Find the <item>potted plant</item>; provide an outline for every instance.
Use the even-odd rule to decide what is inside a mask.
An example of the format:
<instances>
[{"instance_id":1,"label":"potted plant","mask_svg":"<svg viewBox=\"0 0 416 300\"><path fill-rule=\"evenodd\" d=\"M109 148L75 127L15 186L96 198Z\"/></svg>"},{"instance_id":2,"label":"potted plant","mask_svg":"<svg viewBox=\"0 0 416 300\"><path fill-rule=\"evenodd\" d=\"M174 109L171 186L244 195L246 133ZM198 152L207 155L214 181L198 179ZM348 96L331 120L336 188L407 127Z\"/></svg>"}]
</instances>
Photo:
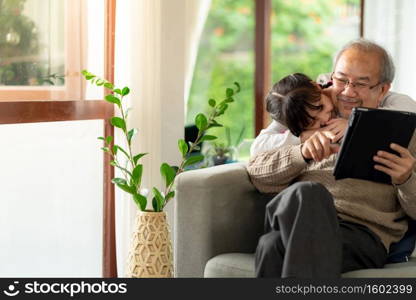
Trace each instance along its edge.
<instances>
[{"instance_id":1,"label":"potted plant","mask_svg":"<svg viewBox=\"0 0 416 300\"><path fill-rule=\"evenodd\" d=\"M227 142L226 143L220 142L213 142L211 153L213 165L219 165L229 163L234 161L237 154L237 147L241 142L244 135L245 130L245 126L243 125L242 129L241 129L235 142L233 144L231 137L231 132L229 127L225 127L226 138Z\"/></svg>"},{"instance_id":2,"label":"potted plant","mask_svg":"<svg viewBox=\"0 0 416 300\"><path fill-rule=\"evenodd\" d=\"M160 172L164 182L164 187L162 191L155 187L151 189L151 200L153 210L147 210L148 194L142 193L141 182L143 171L143 166L139 160L148 153L140 153L136 154L132 152L132 140L138 131L134 128L127 128L128 111L123 100L130 92L129 87L117 88L111 83L83 69L82 73L86 80L98 86L102 86L110 90L110 94L105 96L105 100L115 105L119 112L119 116L114 116L109 120L111 125L122 131L125 139L126 148L114 143L113 136L99 137L104 143L102 150L112 157L110 164L121 171L122 177L113 178L111 182L130 195L138 209L135 230L133 234L131 247L128 259L128 277L173 277L172 253L171 242L165 213L163 210L167 203L175 197L175 189L174 182L177 175L184 171L187 166L200 162L205 158L202 154L190 156L191 152L199 147L202 142L216 140L216 136L205 134L208 129L215 127L223 126L217 122L217 118L225 113L230 103L234 102L233 96L241 91L239 84L235 82L235 88L227 88L225 98L219 102L213 99L209 99L208 103L211 109L208 115L200 113L195 116L195 123L198 129L198 134L196 140L188 144L182 139L178 139L178 148L183 158L178 166L172 166L163 162L160 167ZM123 158L126 163L122 163Z\"/></svg>"}]
</instances>

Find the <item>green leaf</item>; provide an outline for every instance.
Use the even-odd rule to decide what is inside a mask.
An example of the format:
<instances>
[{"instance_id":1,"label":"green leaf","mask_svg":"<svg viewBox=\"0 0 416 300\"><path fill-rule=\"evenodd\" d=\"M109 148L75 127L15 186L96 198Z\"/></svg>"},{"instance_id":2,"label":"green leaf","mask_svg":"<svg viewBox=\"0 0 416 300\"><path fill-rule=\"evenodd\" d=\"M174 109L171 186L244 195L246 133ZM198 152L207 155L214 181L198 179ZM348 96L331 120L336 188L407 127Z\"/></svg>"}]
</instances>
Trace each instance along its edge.
<instances>
[{"instance_id":1,"label":"green leaf","mask_svg":"<svg viewBox=\"0 0 416 300\"><path fill-rule=\"evenodd\" d=\"M196 156L191 156L185 160L184 166L188 166L199 162L203 160L204 158L204 156L202 155L194 155Z\"/></svg>"},{"instance_id":2,"label":"green leaf","mask_svg":"<svg viewBox=\"0 0 416 300\"><path fill-rule=\"evenodd\" d=\"M174 197L175 195L175 191L172 191L168 193L165 198L165 201L168 201L169 199Z\"/></svg>"},{"instance_id":3,"label":"green leaf","mask_svg":"<svg viewBox=\"0 0 416 300\"><path fill-rule=\"evenodd\" d=\"M147 202L147 198L141 194L135 193L133 194L133 198L136 204L137 204L141 211L145 211L146 210Z\"/></svg>"},{"instance_id":4,"label":"green leaf","mask_svg":"<svg viewBox=\"0 0 416 300\"><path fill-rule=\"evenodd\" d=\"M136 165L138 160L144 156L148 154L149 153L141 153L137 155L136 154L133 158L135 166Z\"/></svg>"},{"instance_id":5,"label":"green leaf","mask_svg":"<svg viewBox=\"0 0 416 300\"><path fill-rule=\"evenodd\" d=\"M125 114L125 115L126 120L129 114L129 112L133 109L130 107L126 109Z\"/></svg>"},{"instance_id":6,"label":"green leaf","mask_svg":"<svg viewBox=\"0 0 416 300\"><path fill-rule=\"evenodd\" d=\"M232 97L228 97L230 98L225 99L225 103L230 103L234 102L234 99Z\"/></svg>"},{"instance_id":7,"label":"green leaf","mask_svg":"<svg viewBox=\"0 0 416 300\"><path fill-rule=\"evenodd\" d=\"M161 211L160 209L158 199L157 201L156 197L153 197L152 200L152 206L155 212L157 212Z\"/></svg>"},{"instance_id":8,"label":"green leaf","mask_svg":"<svg viewBox=\"0 0 416 300\"><path fill-rule=\"evenodd\" d=\"M217 102L213 99L209 99L209 101L208 102L211 107L215 107L216 103Z\"/></svg>"},{"instance_id":9,"label":"green leaf","mask_svg":"<svg viewBox=\"0 0 416 300\"><path fill-rule=\"evenodd\" d=\"M152 189L155 200L156 198L157 203L155 211L162 211L165 201L165 199L158 189L155 187L152 188Z\"/></svg>"},{"instance_id":10,"label":"green leaf","mask_svg":"<svg viewBox=\"0 0 416 300\"><path fill-rule=\"evenodd\" d=\"M219 111L225 111L228 107L228 106L225 101L219 105L218 108Z\"/></svg>"},{"instance_id":11,"label":"green leaf","mask_svg":"<svg viewBox=\"0 0 416 300\"><path fill-rule=\"evenodd\" d=\"M131 141L132 137L139 131L135 128L134 128L130 130L127 134L128 143L131 144Z\"/></svg>"},{"instance_id":12,"label":"green leaf","mask_svg":"<svg viewBox=\"0 0 416 300\"><path fill-rule=\"evenodd\" d=\"M205 131L208 125L208 121L206 117L203 113L199 113L195 118L195 123L197 127L200 131Z\"/></svg>"},{"instance_id":13,"label":"green leaf","mask_svg":"<svg viewBox=\"0 0 416 300\"><path fill-rule=\"evenodd\" d=\"M127 184L126 180L122 178L113 178L112 181L112 183L119 184Z\"/></svg>"},{"instance_id":14,"label":"green leaf","mask_svg":"<svg viewBox=\"0 0 416 300\"><path fill-rule=\"evenodd\" d=\"M105 140L106 144L110 144L112 142L113 138L112 136L107 136Z\"/></svg>"},{"instance_id":15,"label":"green leaf","mask_svg":"<svg viewBox=\"0 0 416 300\"><path fill-rule=\"evenodd\" d=\"M90 80L96 77L97 76L91 75L87 75L85 76L86 80Z\"/></svg>"},{"instance_id":16,"label":"green leaf","mask_svg":"<svg viewBox=\"0 0 416 300\"><path fill-rule=\"evenodd\" d=\"M105 100L108 102L113 103L117 105L119 107L121 106L121 102L119 98L111 94L109 94L105 96Z\"/></svg>"},{"instance_id":17,"label":"green leaf","mask_svg":"<svg viewBox=\"0 0 416 300\"><path fill-rule=\"evenodd\" d=\"M225 114L223 113L227 110L228 106L226 103L223 103L219 105L218 108L218 112L217 116L219 116L223 114Z\"/></svg>"},{"instance_id":18,"label":"green leaf","mask_svg":"<svg viewBox=\"0 0 416 300\"><path fill-rule=\"evenodd\" d=\"M98 86L103 86L105 81L101 79L97 79L96 84Z\"/></svg>"},{"instance_id":19,"label":"green leaf","mask_svg":"<svg viewBox=\"0 0 416 300\"><path fill-rule=\"evenodd\" d=\"M226 91L226 96L229 98L233 96L234 94L234 90L230 88L227 88Z\"/></svg>"},{"instance_id":20,"label":"green leaf","mask_svg":"<svg viewBox=\"0 0 416 300\"><path fill-rule=\"evenodd\" d=\"M174 181L176 174L175 170L168 164L166 163L162 163L160 170L161 174L165 181L166 187L167 187Z\"/></svg>"},{"instance_id":21,"label":"green leaf","mask_svg":"<svg viewBox=\"0 0 416 300\"><path fill-rule=\"evenodd\" d=\"M189 149L187 144L186 143L183 139L179 139L178 142L178 147L182 155L182 157L185 157L188 151L188 149Z\"/></svg>"},{"instance_id":22,"label":"green leaf","mask_svg":"<svg viewBox=\"0 0 416 300\"><path fill-rule=\"evenodd\" d=\"M208 129L214 127L223 127L223 125L219 123L214 120L211 121L213 122L209 125Z\"/></svg>"},{"instance_id":23,"label":"green leaf","mask_svg":"<svg viewBox=\"0 0 416 300\"><path fill-rule=\"evenodd\" d=\"M113 148L113 152L115 156L117 153L119 148L117 147L119 146L114 145Z\"/></svg>"},{"instance_id":24,"label":"green leaf","mask_svg":"<svg viewBox=\"0 0 416 300\"><path fill-rule=\"evenodd\" d=\"M193 143L190 141L188 142L189 148L188 152L190 153L191 152L196 150L197 151L202 150L200 149L202 148L197 145L201 142L199 140L197 143ZM192 148L192 151L191 150Z\"/></svg>"},{"instance_id":25,"label":"green leaf","mask_svg":"<svg viewBox=\"0 0 416 300\"><path fill-rule=\"evenodd\" d=\"M216 136L208 135L204 135L200 140L200 142L214 140L218 138Z\"/></svg>"},{"instance_id":26,"label":"green leaf","mask_svg":"<svg viewBox=\"0 0 416 300\"><path fill-rule=\"evenodd\" d=\"M143 170L143 165L139 164L134 169L132 173L132 177L135 184L139 187L141 185L141 181Z\"/></svg>"},{"instance_id":27,"label":"green leaf","mask_svg":"<svg viewBox=\"0 0 416 300\"><path fill-rule=\"evenodd\" d=\"M105 141L105 138L103 137L99 137L96 139Z\"/></svg>"},{"instance_id":28,"label":"green leaf","mask_svg":"<svg viewBox=\"0 0 416 300\"><path fill-rule=\"evenodd\" d=\"M110 120L111 125L113 125L115 127L122 129L124 131L126 131L126 126L125 122L122 118L118 117L112 117Z\"/></svg>"},{"instance_id":29,"label":"green leaf","mask_svg":"<svg viewBox=\"0 0 416 300\"><path fill-rule=\"evenodd\" d=\"M113 146L113 150L114 152L118 152L116 151L119 150L124 154L125 154L125 155L129 160L130 158L130 157L128 153L120 146L119 145L115 145ZM118 149L114 151L115 148Z\"/></svg>"},{"instance_id":30,"label":"green leaf","mask_svg":"<svg viewBox=\"0 0 416 300\"><path fill-rule=\"evenodd\" d=\"M157 199L158 197L158 200L163 200L164 198L160 191L155 187L152 188L153 194Z\"/></svg>"},{"instance_id":31,"label":"green leaf","mask_svg":"<svg viewBox=\"0 0 416 300\"><path fill-rule=\"evenodd\" d=\"M104 83L104 87L108 89L113 89L114 85L109 82L105 82L107 83Z\"/></svg>"},{"instance_id":32,"label":"green leaf","mask_svg":"<svg viewBox=\"0 0 416 300\"><path fill-rule=\"evenodd\" d=\"M113 178L112 181L112 183L116 184L119 188L128 193L133 194L134 194L135 191L133 187L130 187L127 183L125 179L121 178Z\"/></svg>"},{"instance_id":33,"label":"green leaf","mask_svg":"<svg viewBox=\"0 0 416 300\"><path fill-rule=\"evenodd\" d=\"M179 168L178 166L177 166L171 166L177 175Z\"/></svg>"},{"instance_id":34,"label":"green leaf","mask_svg":"<svg viewBox=\"0 0 416 300\"><path fill-rule=\"evenodd\" d=\"M118 94L121 95L122 95L122 91L119 89L114 89L113 92Z\"/></svg>"},{"instance_id":35,"label":"green leaf","mask_svg":"<svg viewBox=\"0 0 416 300\"><path fill-rule=\"evenodd\" d=\"M121 184L116 184L119 188L128 193L133 194L134 194L135 191L134 188L131 187L127 185Z\"/></svg>"},{"instance_id":36,"label":"green leaf","mask_svg":"<svg viewBox=\"0 0 416 300\"><path fill-rule=\"evenodd\" d=\"M102 147L101 150L103 150L105 152L110 152L110 149L107 147Z\"/></svg>"},{"instance_id":37,"label":"green leaf","mask_svg":"<svg viewBox=\"0 0 416 300\"><path fill-rule=\"evenodd\" d=\"M234 82L234 85L236 85L237 89L235 92L235 93L239 93L241 91L241 87L239 83L238 82Z\"/></svg>"},{"instance_id":38,"label":"green leaf","mask_svg":"<svg viewBox=\"0 0 416 300\"><path fill-rule=\"evenodd\" d=\"M128 87L124 87L121 92L122 96L125 96L129 94L130 93L130 89Z\"/></svg>"}]
</instances>

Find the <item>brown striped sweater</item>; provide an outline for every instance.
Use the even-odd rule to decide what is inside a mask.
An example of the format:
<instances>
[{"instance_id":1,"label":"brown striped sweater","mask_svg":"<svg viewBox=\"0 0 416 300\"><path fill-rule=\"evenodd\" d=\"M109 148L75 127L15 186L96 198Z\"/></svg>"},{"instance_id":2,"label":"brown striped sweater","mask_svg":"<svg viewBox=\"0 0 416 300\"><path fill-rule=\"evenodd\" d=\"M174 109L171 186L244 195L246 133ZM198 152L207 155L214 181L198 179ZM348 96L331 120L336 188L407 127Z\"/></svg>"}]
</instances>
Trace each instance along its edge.
<instances>
[{"instance_id":1,"label":"brown striped sweater","mask_svg":"<svg viewBox=\"0 0 416 300\"><path fill-rule=\"evenodd\" d=\"M340 218L349 221L364 225L371 229L374 233L378 235L388 251L391 243L399 241L407 230L407 222L403 218L406 214L416 220L416 170L414 170L410 178L404 183L400 185L383 184L359 179L349 179L335 180L332 174L336 158L336 153L321 162L306 163L301 153L301 145L289 145L261 153L251 158L247 168L252 182L259 191L265 193L277 193L281 191L293 182L300 181L307 181L318 182L324 185L333 196L336 209ZM409 146L410 151L416 158L416 132Z\"/></svg>"}]
</instances>

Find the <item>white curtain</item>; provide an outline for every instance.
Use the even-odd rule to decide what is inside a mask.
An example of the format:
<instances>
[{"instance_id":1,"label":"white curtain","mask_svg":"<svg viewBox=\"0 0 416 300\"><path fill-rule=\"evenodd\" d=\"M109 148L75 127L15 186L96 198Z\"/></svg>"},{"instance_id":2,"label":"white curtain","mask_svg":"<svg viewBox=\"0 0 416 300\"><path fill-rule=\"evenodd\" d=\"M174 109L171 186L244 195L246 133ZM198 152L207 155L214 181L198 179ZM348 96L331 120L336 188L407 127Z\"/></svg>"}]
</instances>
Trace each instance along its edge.
<instances>
[{"instance_id":1,"label":"white curtain","mask_svg":"<svg viewBox=\"0 0 416 300\"><path fill-rule=\"evenodd\" d=\"M190 85L199 38L210 5L210 0L177 0L173 1L159 0L124 0L117 2L115 78L116 85L128 85L131 89L131 93L126 101L133 109L130 114L130 122L129 126L138 128L139 132L134 143L134 153L145 152L150 153L141 161L144 165L143 187L150 188L154 186L161 187L161 180L159 169L161 163L178 164L180 157L177 147L177 139L183 137L184 131L184 117L185 103ZM116 191L116 227L118 275L124 278L126 260L136 208L130 198L123 193ZM166 209L171 228L173 228L173 207L170 203ZM122 139L118 138L117 143Z\"/></svg>"},{"instance_id":2,"label":"white curtain","mask_svg":"<svg viewBox=\"0 0 416 300\"><path fill-rule=\"evenodd\" d=\"M373 40L386 48L392 54L396 67L396 76L392 87L394 91L406 94L416 100L416 91L414 87L416 72L416 41L415 37L416 27L416 1L412 0L365 0L364 27L364 37Z\"/></svg>"}]
</instances>

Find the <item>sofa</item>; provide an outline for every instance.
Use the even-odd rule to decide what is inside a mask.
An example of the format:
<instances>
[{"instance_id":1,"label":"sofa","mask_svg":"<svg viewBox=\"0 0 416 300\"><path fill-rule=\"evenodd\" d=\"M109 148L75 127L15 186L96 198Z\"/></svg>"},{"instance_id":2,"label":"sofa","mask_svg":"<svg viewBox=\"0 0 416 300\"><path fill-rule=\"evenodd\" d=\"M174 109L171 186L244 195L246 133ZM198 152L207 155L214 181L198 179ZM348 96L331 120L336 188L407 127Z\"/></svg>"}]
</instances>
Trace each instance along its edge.
<instances>
[{"instance_id":1,"label":"sofa","mask_svg":"<svg viewBox=\"0 0 416 300\"><path fill-rule=\"evenodd\" d=\"M254 277L254 254L257 242L263 231L265 205L274 195L260 194L251 183L244 163L236 163L185 172L179 175L176 180L177 187L176 198L174 205L174 261L175 277L235 277L239 278L248 277ZM342 277L390 277L416 277L416 250L406 262L386 264L383 269L374 269L358 270L342 274Z\"/></svg>"}]
</instances>

